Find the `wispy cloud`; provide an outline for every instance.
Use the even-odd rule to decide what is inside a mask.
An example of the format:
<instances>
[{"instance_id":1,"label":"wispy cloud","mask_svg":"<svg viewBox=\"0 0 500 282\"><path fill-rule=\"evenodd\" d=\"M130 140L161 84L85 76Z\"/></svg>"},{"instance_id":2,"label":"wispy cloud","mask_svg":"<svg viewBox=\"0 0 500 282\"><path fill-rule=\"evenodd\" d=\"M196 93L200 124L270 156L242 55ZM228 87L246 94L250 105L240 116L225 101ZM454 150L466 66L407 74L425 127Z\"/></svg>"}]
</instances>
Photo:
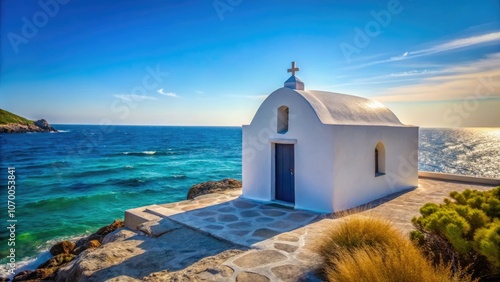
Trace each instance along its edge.
<instances>
[{"instance_id":1,"label":"wispy cloud","mask_svg":"<svg viewBox=\"0 0 500 282\"><path fill-rule=\"evenodd\" d=\"M236 98L241 99L241 98L253 100L258 100L262 101L266 99L269 95L235 95L229 94L231 95L224 95L227 97Z\"/></svg>"},{"instance_id":2,"label":"wispy cloud","mask_svg":"<svg viewBox=\"0 0 500 282\"><path fill-rule=\"evenodd\" d=\"M371 54L369 55L356 57L351 59L351 62L362 61L360 62L365 61L374 60L374 59L386 57L390 54L388 53L380 53L376 54Z\"/></svg>"},{"instance_id":3,"label":"wispy cloud","mask_svg":"<svg viewBox=\"0 0 500 282\"><path fill-rule=\"evenodd\" d=\"M403 77L410 76L421 75L425 75L429 73L426 69L425 69L421 71L417 70L406 71L397 73L392 73L388 76L391 77Z\"/></svg>"},{"instance_id":4,"label":"wispy cloud","mask_svg":"<svg viewBox=\"0 0 500 282\"><path fill-rule=\"evenodd\" d=\"M176 95L178 94L171 92L165 92L163 88L162 88L158 90L157 89L157 93L164 96L171 97L180 97Z\"/></svg>"},{"instance_id":5,"label":"wispy cloud","mask_svg":"<svg viewBox=\"0 0 500 282\"><path fill-rule=\"evenodd\" d=\"M406 52L402 55L393 58L396 60L402 59L410 57L424 56L441 52L462 48L488 43L500 40L500 32L493 32L491 33L485 34L464 38L457 39L447 42L435 45L429 48L413 51Z\"/></svg>"},{"instance_id":6,"label":"wispy cloud","mask_svg":"<svg viewBox=\"0 0 500 282\"><path fill-rule=\"evenodd\" d=\"M269 96L267 95L248 95L243 97L254 100L264 100Z\"/></svg>"},{"instance_id":7,"label":"wispy cloud","mask_svg":"<svg viewBox=\"0 0 500 282\"><path fill-rule=\"evenodd\" d=\"M202 91L196 90L195 92L198 94L206 94Z\"/></svg>"},{"instance_id":8,"label":"wispy cloud","mask_svg":"<svg viewBox=\"0 0 500 282\"><path fill-rule=\"evenodd\" d=\"M391 62L399 61L419 57L426 56L438 53L460 49L468 47L480 46L498 41L500 41L500 32L492 32L487 34L477 35L465 38L454 39L447 42L435 44L430 47L418 50L410 51L405 51L403 54L391 57L388 59L378 60L355 66L349 68L351 69L356 69L363 68L369 66Z\"/></svg>"},{"instance_id":9,"label":"wispy cloud","mask_svg":"<svg viewBox=\"0 0 500 282\"><path fill-rule=\"evenodd\" d=\"M344 83L334 85L334 87L356 85L360 85L383 84L391 84L418 80L422 78L422 77L426 77L447 72L448 70L445 69L441 70L430 70L425 69L421 70L413 70L400 72L381 75L369 77L356 78Z\"/></svg>"},{"instance_id":10,"label":"wispy cloud","mask_svg":"<svg viewBox=\"0 0 500 282\"><path fill-rule=\"evenodd\" d=\"M434 101L445 101L462 99L466 99L478 93L484 98L500 98L500 58L500 53L496 53L490 55L486 58L468 63L465 65L462 61L459 65L447 67L441 75L424 78L418 83L390 88L384 91L384 95L375 98L376 100L384 102Z\"/></svg>"},{"instance_id":11,"label":"wispy cloud","mask_svg":"<svg viewBox=\"0 0 500 282\"><path fill-rule=\"evenodd\" d=\"M114 97L127 101L131 101L138 102L146 100L156 100L156 97L144 95L128 94L115 94Z\"/></svg>"}]
</instances>

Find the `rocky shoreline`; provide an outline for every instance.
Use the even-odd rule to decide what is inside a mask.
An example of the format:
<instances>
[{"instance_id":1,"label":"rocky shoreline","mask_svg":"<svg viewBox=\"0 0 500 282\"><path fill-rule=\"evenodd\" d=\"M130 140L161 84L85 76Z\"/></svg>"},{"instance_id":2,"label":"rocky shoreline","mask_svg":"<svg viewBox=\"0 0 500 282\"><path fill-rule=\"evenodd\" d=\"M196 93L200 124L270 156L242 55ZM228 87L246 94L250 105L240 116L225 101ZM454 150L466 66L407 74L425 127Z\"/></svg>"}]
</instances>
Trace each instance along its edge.
<instances>
[{"instance_id":1,"label":"rocky shoreline","mask_svg":"<svg viewBox=\"0 0 500 282\"><path fill-rule=\"evenodd\" d=\"M59 132L54 128L44 119L39 119L41 120L34 121L33 124L23 124L17 123L1 124L0 127L0 134L3 133L18 133L41 132Z\"/></svg>"},{"instance_id":2,"label":"rocky shoreline","mask_svg":"<svg viewBox=\"0 0 500 282\"><path fill-rule=\"evenodd\" d=\"M93 251L106 244L114 241L121 237L126 236L120 233L127 233L127 230L121 228L125 226L123 220L117 219L112 223L101 228L93 234L75 241L62 241L55 244L50 248L50 253L53 257L41 264L34 270L26 270L16 273L12 281L38 281L42 280L59 281L70 281L75 278L78 279L80 274L75 273L74 267L75 261L85 260L85 256L91 256ZM218 181L210 181L194 185L190 189L187 196L192 198L206 194L224 191L230 189L237 189L241 188L241 181L233 179L226 179ZM0 282L6 281L10 281L9 279L0 277ZM187 231L177 231L183 234ZM235 250L230 253L239 252Z\"/></svg>"},{"instance_id":3,"label":"rocky shoreline","mask_svg":"<svg viewBox=\"0 0 500 282\"><path fill-rule=\"evenodd\" d=\"M187 200L193 199L196 197L206 194L219 192L224 191L229 189L233 189L242 188L242 184L241 181L233 179L225 179L218 181L210 181L197 184L192 186L189 190L187 196Z\"/></svg>"},{"instance_id":4,"label":"rocky shoreline","mask_svg":"<svg viewBox=\"0 0 500 282\"><path fill-rule=\"evenodd\" d=\"M69 241L62 241L57 243L50 248L50 253L53 257L41 264L34 270L27 270L17 273L14 277L12 281L28 281L51 280L55 280L57 277L59 269L75 259L79 255L85 251L90 249L94 249L99 247L106 242L105 239L107 235L123 227L124 223L122 220L118 219L112 223L99 229L98 231L86 237L82 238L75 242ZM9 280L0 278L0 281L9 281Z\"/></svg>"}]
</instances>

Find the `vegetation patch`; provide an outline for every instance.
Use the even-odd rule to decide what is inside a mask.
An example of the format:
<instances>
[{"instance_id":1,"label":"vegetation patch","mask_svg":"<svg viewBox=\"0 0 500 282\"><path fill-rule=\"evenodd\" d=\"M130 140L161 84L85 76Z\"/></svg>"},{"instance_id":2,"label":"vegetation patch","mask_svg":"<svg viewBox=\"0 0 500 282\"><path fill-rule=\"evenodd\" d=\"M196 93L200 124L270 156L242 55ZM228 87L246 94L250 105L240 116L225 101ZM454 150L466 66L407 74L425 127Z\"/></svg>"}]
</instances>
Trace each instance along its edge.
<instances>
[{"instance_id":1,"label":"vegetation patch","mask_svg":"<svg viewBox=\"0 0 500 282\"><path fill-rule=\"evenodd\" d=\"M388 221L371 217L366 218L354 216L339 224L333 225L322 238L318 245L318 250L323 258L325 278L329 281L460 281L472 281L469 275L463 275L461 271L453 272L451 266L442 264L433 265L411 241L403 235Z\"/></svg>"},{"instance_id":2,"label":"vegetation patch","mask_svg":"<svg viewBox=\"0 0 500 282\"><path fill-rule=\"evenodd\" d=\"M13 123L27 125L32 125L35 123L32 121L27 119L9 112L2 109L0 109L0 124L8 124Z\"/></svg>"},{"instance_id":3,"label":"vegetation patch","mask_svg":"<svg viewBox=\"0 0 500 282\"><path fill-rule=\"evenodd\" d=\"M411 238L420 245L427 255L436 261L444 261L454 267L467 266L468 272L484 281L500 280L500 186L488 191L466 190L462 193L456 192L450 192L451 199L445 199L443 204L426 203L420 210L421 216L412 220L416 230L411 233Z\"/></svg>"}]
</instances>

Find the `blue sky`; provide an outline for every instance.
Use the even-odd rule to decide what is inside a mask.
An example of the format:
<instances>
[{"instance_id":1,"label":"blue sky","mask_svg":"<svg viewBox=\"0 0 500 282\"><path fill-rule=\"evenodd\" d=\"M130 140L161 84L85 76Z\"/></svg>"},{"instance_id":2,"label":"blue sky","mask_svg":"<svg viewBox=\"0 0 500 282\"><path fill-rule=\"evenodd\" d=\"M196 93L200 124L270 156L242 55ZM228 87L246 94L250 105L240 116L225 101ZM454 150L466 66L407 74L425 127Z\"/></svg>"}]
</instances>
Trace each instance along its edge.
<instances>
[{"instance_id":1,"label":"blue sky","mask_svg":"<svg viewBox=\"0 0 500 282\"><path fill-rule=\"evenodd\" d=\"M307 89L324 90L374 98L390 107L403 122L416 125L441 127L474 126L500 127L500 1L433 1L419 0L359 1L281 0L277 1L243 0L170 1L166 0L107 0L43 0L37 1L1 0L0 80L0 107L32 119L45 118L52 123L98 124L104 121L114 124L207 125L235 125L248 124L264 97L283 85L289 75L286 70L294 60L301 69L297 75L304 81Z\"/></svg>"}]
</instances>

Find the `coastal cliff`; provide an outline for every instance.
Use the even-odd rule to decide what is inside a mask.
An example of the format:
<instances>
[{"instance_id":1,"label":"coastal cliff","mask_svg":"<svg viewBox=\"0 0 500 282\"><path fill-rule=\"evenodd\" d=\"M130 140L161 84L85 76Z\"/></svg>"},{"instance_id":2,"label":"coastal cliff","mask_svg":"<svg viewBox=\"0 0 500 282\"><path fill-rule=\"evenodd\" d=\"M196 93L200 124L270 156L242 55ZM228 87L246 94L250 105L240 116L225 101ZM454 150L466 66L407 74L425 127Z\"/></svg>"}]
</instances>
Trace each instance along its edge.
<instances>
[{"instance_id":1,"label":"coastal cliff","mask_svg":"<svg viewBox=\"0 0 500 282\"><path fill-rule=\"evenodd\" d=\"M4 110L0 109L0 133L17 133L40 132L57 132L45 119L41 119L36 121L33 121Z\"/></svg>"}]
</instances>

